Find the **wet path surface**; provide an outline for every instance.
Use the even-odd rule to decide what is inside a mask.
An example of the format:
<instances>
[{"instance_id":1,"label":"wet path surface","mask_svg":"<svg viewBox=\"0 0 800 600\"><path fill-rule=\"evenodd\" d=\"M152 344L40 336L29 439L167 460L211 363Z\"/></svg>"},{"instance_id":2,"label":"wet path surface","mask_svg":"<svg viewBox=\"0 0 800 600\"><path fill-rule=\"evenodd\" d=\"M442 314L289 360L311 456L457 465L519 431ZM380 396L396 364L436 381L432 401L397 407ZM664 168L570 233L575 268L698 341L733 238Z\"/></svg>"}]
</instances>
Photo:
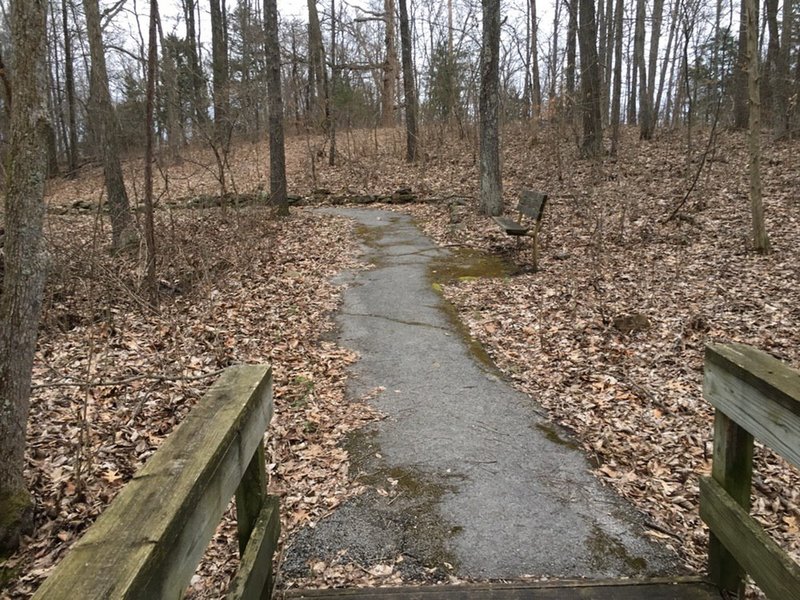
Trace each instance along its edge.
<instances>
[{"instance_id":1,"label":"wet path surface","mask_svg":"<svg viewBox=\"0 0 800 600\"><path fill-rule=\"evenodd\" d=\"M355 563L367 570L377 564L391 564L407 576L435 580L451 575L474 578L647 576L675 572L675 557L644 537L638 514L591 475L584 455L542 416L542 409L529 397L515 390L478 356L431 283L431 265L447 256L422 234L405 215L369 210L333 210L358 221L365 241L365 258L376 266L370 270L343 276L348 286L338 318L340 343L359 352L361 359L352 367L348 395L354 399L378 387L385 388L372 402L387 418L349 439L353 474L370 487L368 492L346 503L315 527L294 535L282 569L287 576L304 576L313 561Z\"/></svg>"}]
</instances>

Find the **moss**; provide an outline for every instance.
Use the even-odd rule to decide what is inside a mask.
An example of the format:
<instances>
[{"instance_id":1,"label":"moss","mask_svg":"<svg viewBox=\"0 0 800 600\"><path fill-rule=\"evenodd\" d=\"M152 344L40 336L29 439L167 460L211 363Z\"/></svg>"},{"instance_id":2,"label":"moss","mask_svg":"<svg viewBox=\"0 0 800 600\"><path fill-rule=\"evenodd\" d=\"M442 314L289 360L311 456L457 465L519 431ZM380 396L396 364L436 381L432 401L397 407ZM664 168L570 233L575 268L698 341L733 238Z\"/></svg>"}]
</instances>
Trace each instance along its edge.
<instances>
[{"instance_id":1,"label":"moss","mask_svg":"<svg viewBox=\"0 0 800 600\"><path fill-rule=\"evenodd\" d=\"M599 528L595 524L587 541L587 546L590 551L594 565L601 568L609 566L609 561L618 561L627 567L628 571L627 575L633 575L642 573L647 567L648 563L644 558L640 557L632 556L624 545Z\"/></svg>"},{"instance_id":2,"label":"moss","mask_svg":"<svg viewBox=\"0 0 800 600\"><path fill-rule=\"evenodd\" d=\"M4 559L16 548L21 534L29 532L32 528L33 522L33 505L28 491L23 489L0 496L0 559Z\"/></svg>"}]
</instances>

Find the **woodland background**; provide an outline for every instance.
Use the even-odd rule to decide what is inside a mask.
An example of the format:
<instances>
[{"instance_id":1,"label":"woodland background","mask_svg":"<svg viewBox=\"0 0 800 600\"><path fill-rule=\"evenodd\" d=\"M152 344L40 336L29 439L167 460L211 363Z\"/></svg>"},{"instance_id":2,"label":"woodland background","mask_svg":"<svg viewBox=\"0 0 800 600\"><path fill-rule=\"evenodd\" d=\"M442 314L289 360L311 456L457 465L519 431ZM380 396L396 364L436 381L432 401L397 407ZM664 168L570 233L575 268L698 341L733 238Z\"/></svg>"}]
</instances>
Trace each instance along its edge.
<instances>
[{"instance_id":1,"label":"woodland background","mask_svg":"<svg viewBox=\"0 0 800 600\"><path fill-rule=\"evenodd\" d=\"M31 397L26 438L10 434L15 414L2 409L3 466L19 462L22 485L33 493L32 526L0 568L2 597L28 598L52 567L188 411L219 370L238 361L274 363L276 414L269 439L271 492L281 496L285 539L363 489L348 473L348 456L338 445L346 433L380 414L344 398L345 366L358 358L327 336L340 293L329 278L343 269L359 268L357 234L347 221L312 213L304 206L414 199L392 209L412 212L423 229L441 244L487 251L515 265L509 277L452 279L442 291L503 371L571 430L596 465L596 473L646 513L651 534L676 549L692 569L703 571L707 535L697 515L697 477L709 471L711 410L701 398L702 354L706 341L748 342L798 366L800 358L799 162L800 8L791 0L704 3L698 0L579 0L538 3L390 1L357 7L340 1L308 4L308 20L279 19L273 2L182 0L178 24L157 18L157 2L74 0L23 2L1 2L0 128L7 168L3 302L8 306L17 253L10 251L20 142L14 138L15 116L42 107L36 136L45 150L41 242L49 258L41 289L41 318L31 321L39 337L28 380L1 397ZM800 550L798 472L770 453L759 451L753 513L796 559ZM550 193L543 229L541 271L532 273L528 255L498 231L486 214L512 210L522 188ZM235 567L235 539L229 521L219 531L190 589L191 597L220 597ZM398 583L391 565L371 573L356 565L313 565L304 581L279 581L280 586ZM40 53L26 51L14 19L33 6L43 11ZM3 320L3 386L9 379L11 320ZM43 75L35 102L26 102L25 68ZM285 152L285 177L276 177L277 147Z\"/></svg>"}]
</instances>

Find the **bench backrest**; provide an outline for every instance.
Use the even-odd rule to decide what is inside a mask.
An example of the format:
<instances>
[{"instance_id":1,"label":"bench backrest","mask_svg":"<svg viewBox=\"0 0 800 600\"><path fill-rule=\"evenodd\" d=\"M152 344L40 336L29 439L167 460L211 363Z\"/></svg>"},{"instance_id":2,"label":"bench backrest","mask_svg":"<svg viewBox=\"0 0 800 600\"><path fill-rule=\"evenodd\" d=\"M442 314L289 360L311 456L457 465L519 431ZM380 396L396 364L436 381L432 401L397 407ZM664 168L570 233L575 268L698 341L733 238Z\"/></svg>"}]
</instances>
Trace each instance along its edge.
<instances>
[{"instance_id":1,"label":"bench backrest","mask_svg":"<svg viewBox=\"0 0 800 600\"><path fill-rule=\"evenodd\" d=\"M724 589L736 592L746 571L770 599L800 598L800 566L774 542L749 513L751 493L753 445L754 437L779 454L795 467L800 467L800 372L759 350L740 344L715 344L707 346L705 359L704 396L715 407L714 442L712 476L700 478L700 516L710 528L709 568L712 581Z\"/></svg>"},{"instance_id":2,"label":"bench backrest","mask_svg":"<svg viewBox=\"0 0 800 600\"><path fill-rule=\"evenodd\" d=\"M544 208L548 197L547 194L530 190L523 190L517 211L537 222L541 220Z\"/></svg>"}]
</instances>

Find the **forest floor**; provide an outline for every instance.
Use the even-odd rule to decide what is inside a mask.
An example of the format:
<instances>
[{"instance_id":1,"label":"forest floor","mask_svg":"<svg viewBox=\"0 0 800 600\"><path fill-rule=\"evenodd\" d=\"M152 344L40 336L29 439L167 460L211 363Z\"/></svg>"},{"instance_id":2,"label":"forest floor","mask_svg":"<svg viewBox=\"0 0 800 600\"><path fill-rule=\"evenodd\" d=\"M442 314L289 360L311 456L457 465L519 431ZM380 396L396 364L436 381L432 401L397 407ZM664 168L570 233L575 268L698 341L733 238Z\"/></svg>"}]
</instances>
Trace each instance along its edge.
<instances>
[{"instance_id":1,"label":"forest floor","mask_svg":"<svg viewBox=\"0 0 800 600\"><path fill-rule=\"evenodd\" d=\"M627 132L618 157L593 163L578 159L574 142L554 129L509 126L503 140L506 211L511 213L523 188L547 192L539 273L530 272L529 254L477 212L477 173L473 133L461 138L429 131L419 165L403 164L401 131L340 132L338 167L327 167L320 138L289 137L286 157L291 192L319 202L410 188L421 202L392 208L413 214L419 226L439 244L483 250L518 266L513 277L456 279L442 289L472 333L516 387L540 401L554 421L569 429L596 465L595 474L646 513L653 537L676 549L691 568L703 571L707 534L698 517L698 477L710 470L712 412L701 393L704 345L714 341L738 341L756 346L798 367L800 355L800 145L764 141L763 174L767 227L774 251L765 257L748 251L749 214L745 137L720 131L693 190L675 219L667 220L692 185L709 133L696 131L690 160L684 132L663 132L652 142L638 142L634 131ZM37 502L36 531L2 568L2 598L27 598L70 546L188 411L221 368L237 362L274 363L276 415L269 436L270 491L281 496L285 537L320 518L364 487L348 477L348 455L339 445L346 433L379 416L367 403L344 399L345 367L358 357L331 341L332 317L342 293L330 278L343 270L360 269L356 230L348 221L295 208L290 218L275 221L262 206L207 206L220 189L207 151L186 149L182 163L162 169L156 188L162 210L157 212L161 307L151 312L142 298L142 257L110 257L108 225L95 208L102 195L100 170L87 168L76 181L52 181L46 227L52 260L35 367L27 476ZM800 475L770 452L757 450L753 513L783 547L800 559ZM229 518L218 531L191 587L189 597L220 598L236 566L234 529ZM233 148L227 191L258 196L268 182L266 145L242 143ZM369 573L352 564L348 568L312 570L311 586L398 583L396 572ZM141 161L129 161L124 168L134 202L141 193Z\"/></svg>"}]
</instances>

